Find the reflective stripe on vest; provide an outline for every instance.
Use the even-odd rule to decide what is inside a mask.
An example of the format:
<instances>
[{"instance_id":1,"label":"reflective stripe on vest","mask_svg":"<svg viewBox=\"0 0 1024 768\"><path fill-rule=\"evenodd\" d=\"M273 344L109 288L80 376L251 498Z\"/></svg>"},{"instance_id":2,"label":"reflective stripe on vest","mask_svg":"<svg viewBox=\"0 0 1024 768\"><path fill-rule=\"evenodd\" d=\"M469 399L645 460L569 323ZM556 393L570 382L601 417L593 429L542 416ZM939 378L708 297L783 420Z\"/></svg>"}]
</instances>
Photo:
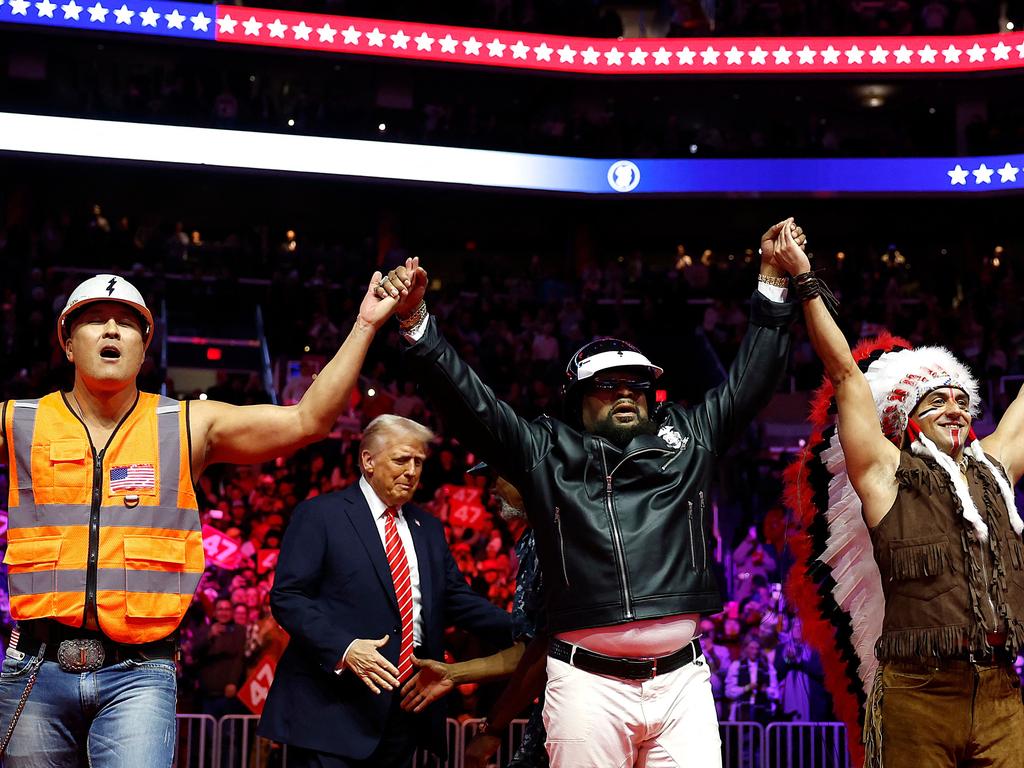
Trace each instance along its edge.
<instances>
[{"instance_id":1,"label":"reflective stripe on vest","mask_svg":"<svg viewBox=\"0 0 1024 768\"><path fill-rule=\"evenodd\" d=\"M180 402L141 392L137 403L103 449L99 519L99 544L96 563L96 609L101 630L118 642L139 643L162 639L174 630L187 609L204 569L201 528L189 470L185 419ZM7 562L12 616L17 619L53 618L72 626L81 626L85 608L94 457L87 431L58 392L36 401L12 401L8 410L8 441L12 471L10 494ZM143 467L143 477L131 486L111 491L113 467Z\"/></svg>"}]
</instances>

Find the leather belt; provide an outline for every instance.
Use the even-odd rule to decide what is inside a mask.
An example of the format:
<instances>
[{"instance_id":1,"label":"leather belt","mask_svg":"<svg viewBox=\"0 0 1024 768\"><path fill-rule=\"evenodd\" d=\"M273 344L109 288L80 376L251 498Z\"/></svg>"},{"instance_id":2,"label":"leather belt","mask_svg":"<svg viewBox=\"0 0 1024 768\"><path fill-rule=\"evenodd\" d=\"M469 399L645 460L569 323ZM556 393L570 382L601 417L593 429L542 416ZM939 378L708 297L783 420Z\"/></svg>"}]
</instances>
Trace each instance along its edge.
<instances>
[{"instance_id":1,"label":"leather belt","mask_svg":"<svg viewBox=\"0 0 1024 768\"><path fill-rule=\"evenodd\" d=\"M633 680L646 680L673 671L691 663L702 655L699 640L695 639L675 652L661 657L643 658L629 658L608 656L594 652L558 639L551 639L548 655L588 672Z\"/></svg>"},{"instance_id":2,"label":"leather belt","mask_svg":"<svg viewBox=\"0 0 1024 768\"><path fill-rule=\"evenodd\" d=\"M14 649L29 656L36 656L42 644L46 645L43 656L45 660L57 662L64 671L75 673L94 671L128 660L141 662L160 659L172 660L176 658L177 650L176 634L164 639L144 644L124 644L113 641L99 633L65 626L47 619L19 623L17 640Z\"/></svg>"}]
</instances>

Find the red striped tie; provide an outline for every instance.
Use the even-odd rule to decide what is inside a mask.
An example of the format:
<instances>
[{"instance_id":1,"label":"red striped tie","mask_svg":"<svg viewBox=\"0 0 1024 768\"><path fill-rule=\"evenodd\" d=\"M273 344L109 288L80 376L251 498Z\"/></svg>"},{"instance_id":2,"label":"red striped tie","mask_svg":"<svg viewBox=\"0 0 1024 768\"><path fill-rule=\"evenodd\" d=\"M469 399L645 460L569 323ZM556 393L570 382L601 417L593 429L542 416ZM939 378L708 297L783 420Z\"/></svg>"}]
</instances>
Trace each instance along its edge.
<instances>
[{"instance_id":1,"label":"red striped tie","mask_svg":"<svg viewBox=\"0 0 1024 768\"><path fill-rule=\"evenodd\" d=\"M402 632L398 665L398 679L404 681L412 671L413 641L413 607L411 577L406 552L398 533L396 521L397 510L390 506L385 513L385 539L386 553L394 584L402 625Z\"/></svg>"}]
</instances>

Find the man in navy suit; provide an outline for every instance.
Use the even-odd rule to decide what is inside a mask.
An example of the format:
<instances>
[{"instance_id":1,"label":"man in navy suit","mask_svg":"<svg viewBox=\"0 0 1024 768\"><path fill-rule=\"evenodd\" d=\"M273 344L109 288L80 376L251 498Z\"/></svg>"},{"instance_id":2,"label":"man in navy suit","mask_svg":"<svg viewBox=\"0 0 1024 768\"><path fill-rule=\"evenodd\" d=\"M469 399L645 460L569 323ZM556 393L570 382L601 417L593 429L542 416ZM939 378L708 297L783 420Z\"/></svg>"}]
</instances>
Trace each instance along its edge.
<instances>
[{"instance_id":1,"label":"man in navy suit","mask_svg":"<svg viewBox=\"0 0 1024 768\"><path fill-rule=\"evenodd\" d=\"M283 541L270 603L275 617L292 639L278 666L258 731L263 736L289 745L289 768L408 768L417 746L445 755L444 708L433 705L417 716L401 710L400 684L413 672L409 658L413 648L417 657L442 659L444 629L453 623L502 648L512 644L511 616L471 590L448 550L441 523L409 502L416 489L432 432L424 426L399 416L383 415L366 427L360 447L361 480L347 489L305 501L297 507Z\"/></svg>"}]
</instances>

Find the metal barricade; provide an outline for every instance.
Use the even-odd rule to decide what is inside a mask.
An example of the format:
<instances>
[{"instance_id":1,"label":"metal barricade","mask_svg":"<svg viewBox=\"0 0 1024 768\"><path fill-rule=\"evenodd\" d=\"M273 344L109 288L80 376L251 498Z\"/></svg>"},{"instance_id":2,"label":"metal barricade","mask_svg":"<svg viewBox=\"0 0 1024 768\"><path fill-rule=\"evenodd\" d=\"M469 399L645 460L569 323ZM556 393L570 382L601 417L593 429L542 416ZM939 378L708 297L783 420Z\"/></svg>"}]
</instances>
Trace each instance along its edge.
<instances>
[{"instance_id":1,"label":"metal barricade","mask_svg":"<svg viewBox=\"0 0 1024 768\"><path fill-rule=\"evenodd\" d=\"M722 744L723 768L768 768L765 764L763 753L765 741L764 727L760 723L752 722L721 722L719 727Z\"/></svg>"},{"instance_id":2,"label":"metal barricade","mask_svg":"<svg viewBox=\"0 0 1024 768\"><path fill-rule=\"evenodd\" d=\"M227 715L218 722L214 765L218 768L287 768L287 746L256 736L256 726L260 717L256 715Z\"/></svg>"},{"instance_id":3,"label":"metal barricade","mask_svg":"<svg viewBox=\"0 0 1024 768\"><path fill-rule=\"evenodd\" d=\"M754 722L721 722L719 727L722 744L723 768L852 768L846 742L846 726L837 722L801 722L773 723L767 726ZM174 768L288 768L287 747L256 736L257 715L229 715L218 721L208 715L177 715L178 729ZM472 719L462 722L449 718L446 722L446 735L449 751L447 760L443 761L425 751L416 752L412 768L463 768L466 746L477 733L481 719ZM522 740L526 720L518 719L511 722L491 765L500 767L506 764Z\"/></svg>"},{"instance_id":4,"label":"metal barricade","mask_svg":"<svg viewBox=\"0 0 1024 768\"><path fill-rule=\"evenodd\" d=\"M767 765L773 768L851 768L847 746L846 724L834 722L786 722L769 724L765 734L765 753Z\"/></svg>"},{"instance_id":5,"label":"metal barricade","mask_svg":"<svg viewBox=\"0 0 1024 768\"><path fill-rule=\"evenodd\" d=\"M508 758L503 765L509 761L515 753L524 738L525 732L525 728L528 722L528 719L515 719L510 722L507 735L508 753Z\"/></svg>"},{"instance_id":6,"label":"metal barricade","mask_svg":"<svg viewBox=\"0 0 1024 768\"><path fill-rule=\"evenodd\" d=\"M214 757L217 723L212 716L197 714L177 714L176 719L177 731L173 768L213 768L215 764Z\"/></svg>"}]
</instances>

